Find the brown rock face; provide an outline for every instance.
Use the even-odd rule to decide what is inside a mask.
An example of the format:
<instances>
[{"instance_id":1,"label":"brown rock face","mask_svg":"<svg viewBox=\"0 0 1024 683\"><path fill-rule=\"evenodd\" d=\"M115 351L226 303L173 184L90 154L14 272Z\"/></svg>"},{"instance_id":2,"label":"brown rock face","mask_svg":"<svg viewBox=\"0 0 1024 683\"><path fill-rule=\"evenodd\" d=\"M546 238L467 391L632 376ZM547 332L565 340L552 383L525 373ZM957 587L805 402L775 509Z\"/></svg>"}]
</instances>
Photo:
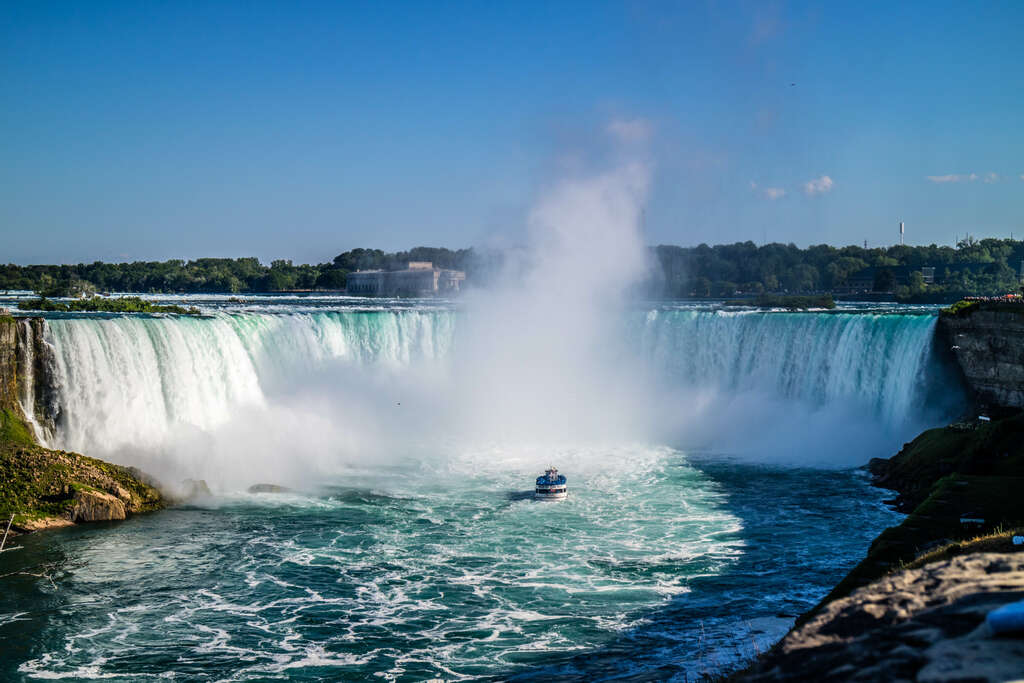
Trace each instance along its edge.
<instances>
[{"instance_id":1,"label":"brown rock face","mask_svg":"<svg viewBox=\"0 0 1024 683\"><path fill-rule=\"evenodd\" d=\"M13 408L17 402L17 323L10 317L0 316L0 408Z\"/></svg>"},{"instance_id":2,"label":"brown rock face","mask_svg":"<svg viewBox=\"0 0 1024 683\"><path fill-rule=\"evenodd\" d=\"M983 307L957 315L942 315L938 327L953 351L975 398L982 407L995 408L1024 408L1024 305L1020 311L1009 309L987 310Z\"/></svg>"},{"instance_id":3,"label":"brown rock face","mask_svg":"<svg viewBox=\"0 0 1024 683\"><path fill-rule=\"evenodd\" d=\"M94 490L77 489L73 497L74 504L71 514L71 518L75 523L100 521L123 520L127 517L124 503L118 498L113 495Z\"/></svg>"},{"instance_id":4,"label":"brown rock face","mask_svg":"<svg viewBox=\"0 0 1024 683\"><path fill-rule=\"evenodd\" d=\"M1024 598L1024 553L1004 554L986 553L968 555L893 574L827 605L803 626L789 633L778 646L738 680L749 681L1007 681L1024 676L1024 638L992 637L984 620L988 612L1004 604Z\"/></svg>"}]
</instances>

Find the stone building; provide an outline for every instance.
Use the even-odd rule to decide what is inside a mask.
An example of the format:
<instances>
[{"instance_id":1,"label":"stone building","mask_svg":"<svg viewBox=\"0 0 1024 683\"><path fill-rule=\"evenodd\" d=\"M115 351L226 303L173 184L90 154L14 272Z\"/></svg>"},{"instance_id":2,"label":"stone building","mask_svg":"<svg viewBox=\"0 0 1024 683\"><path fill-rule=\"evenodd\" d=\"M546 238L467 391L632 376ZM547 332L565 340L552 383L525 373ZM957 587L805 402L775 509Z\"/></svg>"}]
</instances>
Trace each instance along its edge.
<instances>
[{"instance_id":1,"label":"stone building","mask_svg":"<svg viewBox=\"0 0 1024 683\"><path fill-rule=\"evenodd\" d=\"M348 274L345 293L360 296L382 296L415 297L450 296L458 293L465 278L465 272L434 267L432 262L409 262L406 269L394 271L374 270L358 271Z\"/></svg>"}]
</instances>

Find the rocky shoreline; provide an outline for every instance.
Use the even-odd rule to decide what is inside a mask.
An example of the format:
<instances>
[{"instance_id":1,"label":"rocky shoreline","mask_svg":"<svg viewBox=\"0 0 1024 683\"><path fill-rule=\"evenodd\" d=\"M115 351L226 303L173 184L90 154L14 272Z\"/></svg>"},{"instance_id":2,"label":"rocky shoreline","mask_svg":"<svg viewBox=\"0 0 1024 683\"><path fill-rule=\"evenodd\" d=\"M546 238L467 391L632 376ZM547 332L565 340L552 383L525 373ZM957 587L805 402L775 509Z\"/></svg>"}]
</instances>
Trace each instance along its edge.
<instances>
[{"instance_id":1,"label":"rocky shoreline","mask_svg":"<svg viewBox=\"0 0 1024 683\"><path fill-rule=\"evenodd\" d=\"M804 624L795 629L739 679L750 682L827 680L834 681L1011 681L1024 674L1024 638L996 637L985 620L990 610L1024 598L1024 554L977 553L932 563L923 567L897 572L826 605Z\"/></svg>"},{"instance_id":2,"label":"rocky shoreline","mask_svg":"<svg viewBox=\"0 0 1024 683\"><path fill-rule=\"evenodd\" d=\"M908 514L901 524L883 531L871 546L866 557L813 609L799 618L785 638L732 679L743 681L1008 681L1024 676L1024 632L1012 637L994 637L984 623L989 610L1024 599L1024 544L1014 543L1013 536L1024 534L1024 505L1019 504L1024 478L1024 412L994 421L963 422L925 432L888 460L874 459L869 466L875 484L899 494L890 503Z\"/></svg>"}]
</instances>

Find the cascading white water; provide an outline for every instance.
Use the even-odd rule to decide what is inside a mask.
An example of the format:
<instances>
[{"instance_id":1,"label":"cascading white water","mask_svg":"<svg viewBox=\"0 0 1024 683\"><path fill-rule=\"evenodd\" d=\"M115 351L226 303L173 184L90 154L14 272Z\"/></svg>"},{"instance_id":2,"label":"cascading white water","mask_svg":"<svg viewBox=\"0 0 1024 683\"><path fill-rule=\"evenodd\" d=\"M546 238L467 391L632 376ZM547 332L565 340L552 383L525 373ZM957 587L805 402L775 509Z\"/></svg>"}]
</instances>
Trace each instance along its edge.
<instances>
[{"instance_id":1,"label":"cascading white water","mask_svg":"<svg viewBox=\"0 0 1024 683\"><path fill-rule=\"evenodd\" d=\"M34 374L34 347L31 320L21 320L18 326L19 372L20 376L19 387L19 399L22 411L30 423L34 423L34 407L35 403L34 390L35 379Z\"/></svg>"},{"instance_id":2,"label":"cascading white water","mask_svg":"<svg viewBox=\"0 0 1024 683\"><path fill-rule=\"evenodd\" d=\"M35 332L31 320L21 320L18 325L18 341L19 403L26 420L33 431L36 440L44 446L48 445L52 437L48 429L41 424L36 414L36 383L35 368L37 360L35 356L36 345Z\"/></svg>"},{"instance_id":3,"label":"cascading white water","mask_svg":"<svg viewBox=\"0 0 1024 683\"><path fill-rule=\"evenodd\" d=\"M452 340L453 312L398 312L356 312L277 315L257 314L221 314L200 319L185 318L121 317L106 319L60 319L48 321L49 336L56 352L56 377L62 413L56 439L62 447L93 453L108 453L124 447L159 448L182 426L208 431L227 421L236 410L265 405L268 387L287 384L289 376L312 373L329 361L355 365L394 368L444 356Z\"/></svg>"},{"instance_id":4,"label":"cascading white water","mask_svg":"<svg viewBox=\"0 0 1024 683\"><path fill-rule=\"evenodd\" d=\"M57 319L48 321L48 337L55 350L56 381L61 411L55 445L98 455L135 450L162 451L183 440L181 433L204 434L234 419L264 422L268 404L314 406L321 424L328 422L347 438L370 424L381 406L363 398L373 393L365 386L373 377L388 373L401 377L410 401L415 387L438 379L419 373L425 366L451 368L459 363L457 313L445 310L414 309L315 313L222 313L202 318L119 317L103 319ZM830 411L844 421L853 405L859 420L900 435L927 422L924 398L928 388L934 316L905 314L743 312L661 308L625 317L623 330L641 366L657 377L659 390L667 388L684 398L684 412L657 418L682 424L669 439L701 430L686 422L700 411L693 395L711 392L717 397L713 412L749 410L746 405L721 407L723 397L752 395L787 406L784 412ZM428 400L396 421L372 424L378 432L421 431L450 417ZM457 406L480 397L461 397L448 386L438 404L455 404L464 422L481 419L481 406ZM297 384L310 383L320 374L324 380L314 397L293 401ZM645 411L665 402L630 396ZM640 440L666 438L663 433L632 435ZM463 426L454 420L442 424L452 432ZM336 375L339 365L357 374ZM413 412L430 414L413 423ZM234 434L252 432L242 424ZM419 386L422 395L435 388ZM360 415L357 403L367 403Z\"/></svg>"},{"instance_id":5,"label":"cascading white water","mask_svg":"<svg viewBox=\"0 0 1024 683\"><path fill-rule=\"evenodd\" d=\"M881 421L894 425L920 416L932 357L931 343L937 318L933 316L859 313L812 313L688 310L650 310L643 324L634 326L639 335L638 344L658 368L688 385L732 393L755 391L821 405L854 401L868 405Z\"/></svg>"}]
</instances>

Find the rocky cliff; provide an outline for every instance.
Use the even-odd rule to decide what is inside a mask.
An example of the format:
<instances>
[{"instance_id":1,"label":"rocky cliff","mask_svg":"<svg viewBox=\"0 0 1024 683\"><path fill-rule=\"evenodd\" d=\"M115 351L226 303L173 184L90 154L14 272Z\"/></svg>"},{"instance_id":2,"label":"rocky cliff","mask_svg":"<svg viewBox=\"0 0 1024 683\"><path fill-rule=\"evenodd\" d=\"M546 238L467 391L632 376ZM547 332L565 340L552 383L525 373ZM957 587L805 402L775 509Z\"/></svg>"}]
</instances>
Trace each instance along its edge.
<instances>
[{"instance_id":1,"label":"rocky cliff","mask_svg":"<svg viewBox=\"0 0 1024 683\"><path fill-rule=\"evenodd\" d=\"M1024 638L994 637L985 620L988 612L1005 604L1024 599L1024 553L1005 554L983 553L967 555L895 573L827 605L805 624L789 633L777 647L737 679L747 681L1013 681L1024 675Z\"/></svg>"},{"instance_id":2,"label":"rocky cliff","mask_svg":"<svg viewBox=\"0 0 1024 683\"><path fill-rule=\"evenodd\" d=\"M36 437L46 443L52 442L60 414L60 408L54 380L56 364L53 348L45 341L45 321L38 317L18 320L17 334L17 353L18 387L20 403L23 412L35 431Z\"/></svg>"},{"instance_id":3,"label":"rocky cliff","mask_svg":"<svg viewBox=\"0 0 1024 683\"><path fill-rule=\"evenodd\" d=\"M939 316L938 330L941 338L954 353L967 384L980 408L987 410L1010 408L1024 408L1024 304L1008 303L976 303L952 308Z\"/></svg>"},{"instance_id":4,"label":"rocky cliff","mask_svg":"<svg viewBox=\"0 0 1024 683\"><path fill-rule=\"evenodd\" d=\"M41 319L16 320L8 316L0 316L0 517L5 522L13 514L15 530L28 531L83 522L120 520L131 514L158 509L164 504L161 494L134 471L79 454L45 448L40 445L25 413L37 418L37 426L45 430L51 423L52 387L45 367L49 361L42 333L44 324Z\"/></svg>"},{"instance_id":5,"label":"rocky cliff","mask_svg":"<svg viewBox=\"0 0 1024 683\"><path fill-rule=\"evenodd\" d=\"M17 404L18 387L17 382L17 321L8 315L0 315L0 409L15 409Z\"/></svg>"}]
</instances>

